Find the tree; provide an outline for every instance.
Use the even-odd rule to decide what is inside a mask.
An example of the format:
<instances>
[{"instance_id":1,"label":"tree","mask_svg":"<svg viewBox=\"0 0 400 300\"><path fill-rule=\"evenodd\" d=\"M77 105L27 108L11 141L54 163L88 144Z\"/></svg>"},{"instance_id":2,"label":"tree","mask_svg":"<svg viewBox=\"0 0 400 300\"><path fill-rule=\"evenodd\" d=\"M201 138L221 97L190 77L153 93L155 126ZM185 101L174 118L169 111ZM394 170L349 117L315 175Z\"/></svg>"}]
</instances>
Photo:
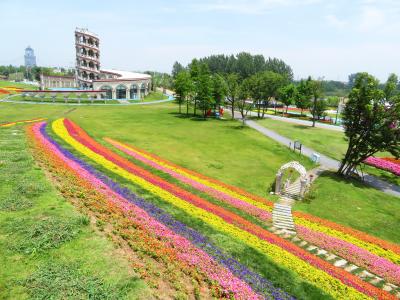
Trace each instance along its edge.
<instances>
[{"instance_id":1,"label":"tree","mask_svg":"<svg viewBox=\"0 0 400 300\"><path fill-rule=\"evenodd\" d=\"M327 109L327 105L326 100L322 99L317 99L314 103L314 104L311 110L311 113L313 117L314 123L315 121L316 120L320 120L321 118L326 116L325 110Z\"/></svg>"},{"instance_id":2,"label":"tree","mask_svg":"<svg viewBox=\"0 0 400 300\"><path fill-rule=\"evenodd\" d=\"M275 58L268 58L268 59L265 63L265 69L266 71L270 71L281 75L287 78L289 82L293 81L293 73L292 68L283 61L283 60Z\"/></svg>"},{"instance_id":3,"label":"tree","mask_svg":"<svg viewBox=\"0 0 400 300\"><path fill-rule=\"evenodd\" d=\"M199 64L199 70L197 80L195 87L196 93L196 100L198 100L199 106L199 107L203 112L203 117L206 118L207 110L211 108L213 103L212 102L212 86L211 75L209 69L207 65L203 63Z\"/></svg>"},{"instance_id":4,"label":"tree","mask_svg":"<svg viewBox=\"0 0 400 300\"><path fill-rule=\"evenodd\" d=\"M392 153L396 157L400 156L400 98L399 93L394 90L393 83L398 79L391 75L383 90L379 89L379 83L377 79L367 73L360 73L355 80L354 86L351 91L343 113L343 123L345 130L346 139L348 140L348 148L339 168L338 173L343 176L350 176L363 161L370 156L382 151L387 151Z\"/></svg>"},{"instance_id":5,"label":"tree","mask_svg":"<svg viewBox=\"0 0 400 300\"><path fill-rule=\"evenodd\" d=\"M236 106L240 113L241 113L242 121L242 125L243 127L245 123L245 119L249 111L252 109L253 105L253 101L249 99L251 94L252 82L250 78L246 78L248 79L243 80L239 88L238 99L236 102Z\"/></svg>"},{"instance_id":6,"label":"tree","mask_svg":"<svg viewBox=\"0 0 400 300\"><path fill-rule=\"evenodd\" d=\"M309 108L311 105L311 100L312 94L309 83L307 82L310 80L304 81L306 80L301 80L299 85L297 88L297 93L295 99L295 104L297 108L301 109L301 115L303 114L303 110Z\"/></svg>"},{"instance_id":7,"label":"tree","mask_svg":"<svg viewBox=\"0 0 400 300\"><path fill-rule=\"evenodd\" d=\"M185 69L183 66L183 65L176 61L173 65L172 73L172 77L175 79L178 74Z\"/></svg>"},{"instance_id":8,"label":"tree","mask_svg":"<svg viewBox=\"0 0 400 300\"><path fill-rule=\"evenodd\" d=\"M340 101L339 97L335 96L328 96L326 102L327 106L337 108L337 107L339 104L339 99Z\"/></svg>"},{"instance_id":9,"label":"tree","mask_svg":"<svg viewBox=\"0 0 400 300\"><path fill-rule=\"evenodd\" d=\"M215 103L215 104L218 108L219 109L227 94L227 85L224 78L220 75L216 74L212 76L212 97Z\"/></svg>"},{"instance_id":10,"label":"tree","mask_svg":"<svg viewBox=\"0 0 400 300\"><path fill-rule=\"evenodd\" d=\"M189 103L188 100L189 95L192 89L192 84L190 75L186 70L182 70L175 76L174 85L174 89L176 98L179 105L179 113L181 113L181 106L186 100L187 104L187 109L186 113L188 114Z\"/></svg>"},{"instance_id":11,"label":"tree","mask_svg":"<svg viewBox=\"0 0 400 300\"><path fill-rule=\"evenodd\" d=\"M297 93L297 89L295 85L294 84L290 84L280 88L278 91L278 97L281 102L286 106L286 114L288 111L288 106L294 103Z\"/></svg>"},{"instance_id":12,"label":"tree","mask_svg":"<svg viewBox=\"0 0 400 300\"><path fill-rule=\"evenodd\" d=\"M198 60L197 59L193 59L191 63L190 63L188 67L189 67L190 76L193 84L192 95L191 94L194 104L194 108L193 115L196 116L197 102L197 98L198 84L200 72L200 64Z\"/></svg>"},{"instance_id":13,"label":"tree","mask_svg":"<svg viewBox=\"0 0 400 300\"><path fill-rule=\"evenodd\" d=\"M309 84L309 88L312 96L313 102L311 111L313 118L312 117L313 120L312 127L315 127L316 119L317 116L320 117L324 111L321 112L321 109L326 109L326 103L324 102L319 101L319 100L322 96L323 91L322 89L322 85L321 81L317 80L312 80L310 76L308 80L307 79L307 84Z\"/></svg>"},{"instance_id":14,"label":"tree","mask_svg":"<svg viewBox=\"0 0 400 300\"><path fill-rule=\"evenodd\" d=\"M231 106L231 114L232 120L234 117L234 111L236 103L236 101L238 98L240 90L239 83L239 78L238 74L233 73L226 75L226 87L227 89L226 98L228 102Z\"/></svg>"},{"instance_id":15,"label":"tree","mask_svg":"<svg viewBox=\"0 0 400 300\"><path fill-rule=\"evenodd\" d=\"M355 83L357 76L360 76L358 75L362 73L353 73L349 75L348 78L348 86L351 90L352 89Z\"/></svg>"},{"instance_id":16,"label":"tree","mask_svg":"<svg viewBox=\"0 0 400 300\"><path fill-rule=\"evenodd\" d=\"M277 98L278 90L284 85L287 80L284 76L270 71L266 71L264 72L255 74L250 78L251 90L251 97L256 101L258 118L264 118L265 112L268 105L272 98Z\"/></svg>"}]
</instances>

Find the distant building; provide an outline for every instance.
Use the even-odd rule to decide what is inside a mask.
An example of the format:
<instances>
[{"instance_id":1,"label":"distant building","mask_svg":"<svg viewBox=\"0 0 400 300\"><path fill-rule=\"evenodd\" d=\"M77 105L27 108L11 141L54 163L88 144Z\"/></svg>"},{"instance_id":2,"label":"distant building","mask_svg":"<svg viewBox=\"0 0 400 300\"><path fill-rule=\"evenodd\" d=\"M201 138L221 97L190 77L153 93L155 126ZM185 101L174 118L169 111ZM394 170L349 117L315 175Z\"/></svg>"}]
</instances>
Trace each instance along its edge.
<instances>
[{"instance_id":1,"label":"distant building","mask_svg":"<svg viewBox=\"0 0 400 300\"><path fill-rule=\"evenodd\" d=\"M34 51L29 45L25 50L25 56L24 54L25 62L25 67L32 67L36 66L36 56L34 55Z\"/></svg>"}]
</instances>

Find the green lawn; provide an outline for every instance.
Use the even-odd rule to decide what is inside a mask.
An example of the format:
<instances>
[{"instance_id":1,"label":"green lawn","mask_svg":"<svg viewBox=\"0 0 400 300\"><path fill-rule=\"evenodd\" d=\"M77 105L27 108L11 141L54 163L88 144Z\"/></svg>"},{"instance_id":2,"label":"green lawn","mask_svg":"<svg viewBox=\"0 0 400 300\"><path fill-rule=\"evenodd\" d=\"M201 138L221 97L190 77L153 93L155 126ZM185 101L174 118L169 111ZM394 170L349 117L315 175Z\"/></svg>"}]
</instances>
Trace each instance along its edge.
<instances>
[{"instance_id":1,"label":"green lawn","mask_svg":"<svg viewBox=\"0 0 400 300\"><path fill-rule=\"evenodd\" d=\"M17 82L6 81L0 80L0 88L5 87L13 87L25 89L34 89L34 90L38 89L38 87L33 85Z\"/></svg>"},{"instance_id":2,"label":"green lawn","mask_svg":"<svg viewBox=\"0 0 400 300\"><path fill-rule=\"evenodd\" d=\"M130 262L115 248L114 244L90 224L90 219L77 212L72 205L64 200L46 178L42 170L34 162L28 150L23 127L0 128L0 266L0 299L7 299L132 299L143 298L148 292L147 286L133 271Z\"/></svg>"},{"instance_id":3,"label":"green lawn","mask_svg":"<svg viewBox=\"0 0 400 300\"><path fill-rule=\"evenodd\" d=\"M134 103L142 101L143 102L149 102L153 101L162 100L168 99L168 96L165 96L162 92L156 91L154 91L145 96L143 99L139 100L130 100L128 101Z\"/></svg>"},{"instance_id":4,"label":"green lawn","mask_svg":"<svg viewBox=\"0 0 400 300\"><path fill-rule=\"evenodd\" d=\"M261 125L278 133L292 140L300 140L304 145L313 149L320 153L340 161L343 157L347 149L347 144L344 133L338 131L301 125L294 124L282 121L266 119L256 121ZM395 184L400 185L400 177L386 171L375 168L370 166L364 165L364 171L373 175L380 177L380 178ZM377 154L380 155L388 155L387 153Z\"/></svg>"},{"instance_id":5,"label":"green lawn","mask_svg":"<svg viewBox=\"0 0 400 300\"><path fill-rule=\"evenodd\" d=\"M211 119L204 121L200 118L187 117L177 114L177 105L170 103L157 104L149 106L78 107L74 110L67 106L54 106L26 105L6 103L0 103L0 121L9 121L48 116L52 119L67 116L77 123L98 141L107 136L142 148L180 165L245 189L254 193L275 200L267 194L267 189L274 180L276 172L282 164L292 160L300 160L309 170L312 166L308 159L301 157L250 128L244 128L236 121ZM347 183L338 181L333 178L324 178L317 181L323 180L318 198L311 203L309 207L323 203L323 210L316 210L315 214L364 231L394 241L400 241L400 233L393 232L389 235L382 232L378 232L373 223L357 224L348 217L349 206L337 206L335 201L330 201L332 193L337 198L348 199L350 194L352 201L357 202L361 210L356 209L352 210L352 219L363 218L366 212L370 212L367 218L374 219L376 215L370 207L371 202L380 207L380 213L386 216L386 223L399 224L400 220L398 216L393 214L394 210L400 211L400 200L366 187L354 189L352 193L347 192L350 188ZM298 132L288 127L286 135ZM315 139L312 145L322 144L320 139ZM393 203L391 207L386 206L387 201ZM306 144L303 137L308 136L303 133L301 140ZM306 205L300 209L305 210ZM327 145L327 151L331 151Z\"/></svg>"},{"instance_id":6,"label":"green lawn","mask_svg":"<svg viewBox=\"0 0 400 300\"><path fill-rule=\"evenodd\" d=\"M383 194L375 189L366 186L357 181L347 181L338 177L334 174L326 172L315 181L310 201L297 202L294 208L302 211L346 225L396 243L400 243L400 235L398 230L400 222L400 198L393 197Z\"/></svg>"}]
</instances>

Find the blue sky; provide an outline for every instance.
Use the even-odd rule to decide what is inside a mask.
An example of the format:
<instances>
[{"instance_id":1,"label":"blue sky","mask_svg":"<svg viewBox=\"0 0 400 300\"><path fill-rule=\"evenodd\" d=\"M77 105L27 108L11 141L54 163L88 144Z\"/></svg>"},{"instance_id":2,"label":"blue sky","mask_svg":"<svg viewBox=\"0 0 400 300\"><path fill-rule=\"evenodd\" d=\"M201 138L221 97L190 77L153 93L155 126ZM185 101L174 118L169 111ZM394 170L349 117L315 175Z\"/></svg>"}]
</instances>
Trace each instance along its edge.
<instances>
[{"instance_id":1,"label":"blue sky","mask_svg":"<svg viewBox=\"0 0 400 300\"><path fill-rule=\"evenodd\" d=\"M175 59L186 65L192 58L222 53L229 54L243 51L281 58L291 65L297 78L309 76L338 80L346 80L349 73L360 71L367 71L384 81L391 72L400 73L400 1L392 0L325 0L252 0L210 0L128 1L76 0L64 1L28 0L24 1L0 0L0 23L2 30L2 42L0 48L0 64L22 64L24 48L29 45L33 46L39 65L52 66L74 66L74 27L85 27L101 37L101 62L103 67L130 70L156 70L169 72Z\"/></svg>"}]
</instances>

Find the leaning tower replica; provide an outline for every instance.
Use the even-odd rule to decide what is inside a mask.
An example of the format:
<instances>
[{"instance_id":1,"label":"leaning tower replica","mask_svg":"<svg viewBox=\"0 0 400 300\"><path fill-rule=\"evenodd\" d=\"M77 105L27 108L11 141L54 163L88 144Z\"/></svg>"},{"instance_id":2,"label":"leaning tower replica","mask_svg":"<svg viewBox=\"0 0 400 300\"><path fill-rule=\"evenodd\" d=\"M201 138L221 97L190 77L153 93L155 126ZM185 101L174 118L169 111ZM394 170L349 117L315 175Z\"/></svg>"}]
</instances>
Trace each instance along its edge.
<instances>
[{"instance_id":1,"label":"leaning tower replica","mask_svg":"<svg viewBox=\"0 0 400 300\"><path fill-rule=\"evenodd\" d=\"M76 28L75 33L76 57L76 77L77 83L80 88L93 88L93 83L92 85L93 80L100 79L100 62L99 39L96 34L90 32L86 29L80 28Z\"/></svg>"}]
</instances>

